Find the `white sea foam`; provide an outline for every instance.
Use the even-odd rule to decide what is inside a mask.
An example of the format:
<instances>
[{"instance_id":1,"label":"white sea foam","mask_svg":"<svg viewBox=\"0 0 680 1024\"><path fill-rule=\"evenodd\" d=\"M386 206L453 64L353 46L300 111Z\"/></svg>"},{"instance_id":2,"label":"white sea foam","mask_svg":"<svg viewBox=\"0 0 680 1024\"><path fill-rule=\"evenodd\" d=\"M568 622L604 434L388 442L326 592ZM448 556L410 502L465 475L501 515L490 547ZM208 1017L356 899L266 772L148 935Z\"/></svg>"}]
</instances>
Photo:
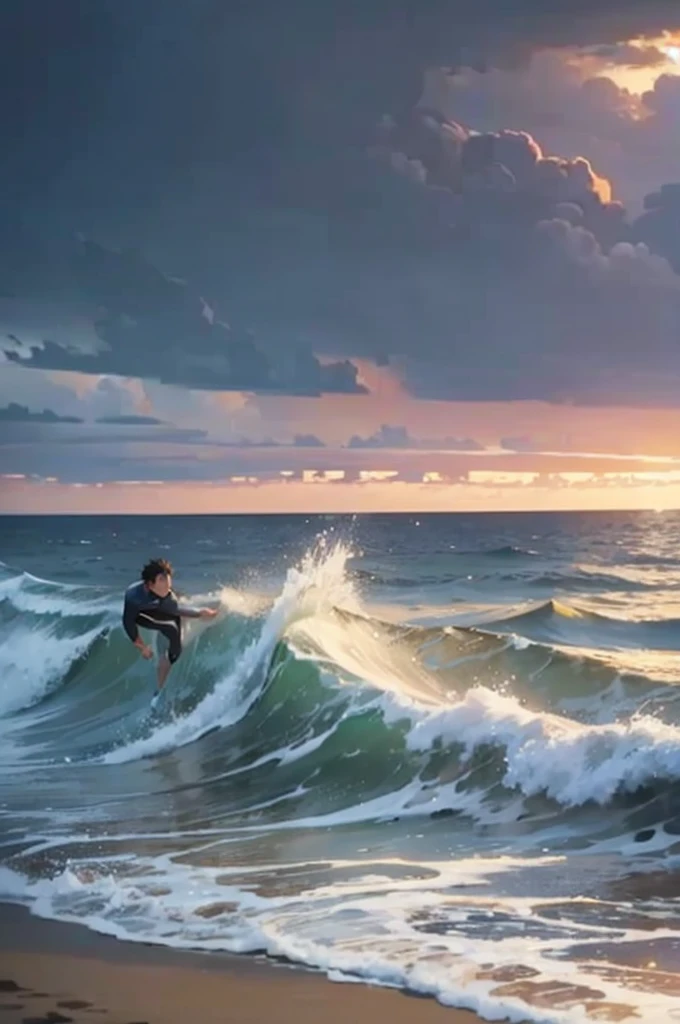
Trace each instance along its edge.
<instances>
[{"instance_id":1,"label":"white sea foam","mask_svg":"<svg viewBox=\"0 0 680 1024\"><path fill-rule=\"evenodd\" d=\"M407 743L414 750L429 750L438 741L463 744L469 753L479 746L490 744L503 749L506 763L504 782L508 787L517 787L527 796L543 792L565 806L580 805L590 801L605 804L620 790L632 791L653 780L680 778L680 729L651 717L640 717L628 723L611 723L603 725L586 725L551 713L529 711L517 699L480 687L474 687L456 704L430 711L399 701L384 701L386 721L394 721L406 717L413 723L408 732Z\"/></svg>"},{"instance_id":2,"label":"white sea foam","mask_svg":"<svg viewBox=\"0 0 680 1024\"><path fill-rule=\"evenodd\" d=\"M121 603L113 601L111 596L94 587L87 587L44 581L27 573L22 573L0 581L0 601L7 600L19 611L38 615L79 616L88 616L94 614L113 614Z\"/></svg>"},{"instance_id":3,"label":"white sea foam","mask_svg":"<svg viewBox=\"0 0 680 1024\"><path fill-rule=\"evenodd\" d=\"M571 916L562 903L522 896L488 895L490 883L527 868L560 871L562 859L547 857L526 860L510 857L431 861L419 866L402 861L337 861L316 865L307 862L288 865L300 888L261 887L263 878L275 878L281 864L242 868L195 868L165 857L112 868L100 862L75 862L53 878L29 882L8 869L0 869L0 897L28 904L37 916L80 922L99 932L134 941L154 941L172 947L243 953L260 951L318 968L333 978L402 987L435 997L444 1004L472 1009L489 1020L532 1021L544 1024L583 1024L594 1019L585 1009L607 1003L627 1007L641 1024L670 1020L678 1002L650 977L648 986L627 987L625 969L607 974L584 955L576 962L566 957L574 943L648 942L649 929L611 925L603 904L601 916L579 917L582 901L575 900ZM654 940L676 940L677 931L655 922ZM541 988L551 989L551 1005L546 1007ZM323 879L305 886L308 875ZM532 984L508 984L514 977ZM533 1004L532 987L536 987L539 999ZM328 880L329 871L338 874L338 881Z\"/></svg>"},{"instance_id":4,"label":"white sea foam","mask_svg":"<svg viewBox=\"0 0 680 1024\"><path fill-rule=\"evenodd\" d=\"M77 636L58 637L50 626L38 629L33 625L19 620L9 630L0 646L0 717L35 704L56 684L61 680L73 661L84 653L98 635L100 629L96 628Z\"/></svg>"}]
</instances>

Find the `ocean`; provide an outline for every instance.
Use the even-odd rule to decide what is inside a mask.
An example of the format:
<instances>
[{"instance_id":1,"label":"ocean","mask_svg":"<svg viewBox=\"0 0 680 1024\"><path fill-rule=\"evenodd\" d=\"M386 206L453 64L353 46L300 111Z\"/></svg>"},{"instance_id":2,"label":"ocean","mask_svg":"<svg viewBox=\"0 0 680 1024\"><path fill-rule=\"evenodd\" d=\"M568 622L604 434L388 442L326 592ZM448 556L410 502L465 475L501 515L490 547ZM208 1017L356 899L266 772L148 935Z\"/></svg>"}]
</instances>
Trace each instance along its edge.
<instances>
[{"instance_id":1,"label":"ocean","mask_svg":"<svg viewBox=\"0 0 680 1024\"><path fill-rule=\"evenodd\" d=\"M0 899L26 904L36 916L74 922L127 940L209 951L263 954L320 970L339 981L364 981L411 990L495 1020L550 1022L680 1021L680 872L680 513L606 513L584 514L304 516L5 517L0 538ZM151 711L155 666L141 659L121 630L122 594L149 556L170 558L178 591L195 601L221 605L217 621L186 623L185 646L157 710Z\"/></svg>"}]
</instances>

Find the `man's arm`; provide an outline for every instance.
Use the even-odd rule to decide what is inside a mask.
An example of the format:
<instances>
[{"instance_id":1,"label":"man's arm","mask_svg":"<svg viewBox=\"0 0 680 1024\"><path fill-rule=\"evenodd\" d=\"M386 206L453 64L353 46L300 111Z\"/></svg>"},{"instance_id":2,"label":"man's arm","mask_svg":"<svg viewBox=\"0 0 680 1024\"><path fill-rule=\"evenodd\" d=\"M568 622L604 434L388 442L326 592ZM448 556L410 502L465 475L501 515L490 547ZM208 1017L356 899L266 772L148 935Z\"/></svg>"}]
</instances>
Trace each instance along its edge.
<instances>
[{"instance_id":1,"label":"man's arm","mask_svg":"<svg viewBox=\"0 0 680 1024\"><path fill-rule=\"evenodd\" d=\"M122 618L124 630L133 644L142 654L146 658L152 657L152 651L141 637L136 623L136 619L138 608L133 601L132 602L126 594Z\"/></svg>"},{"instance_id":2,"label":"man's arm","mask_svg":"<svg viewBox=\"0 0 680 1024\"><path fill-rule=\"evenodd\" d=\"M208 609L202 609L179 602L173 593L166 598L163 603L163 610L183 618L204 618L213 617L214 613Z\"/></svg>"},{"instance_id":3,"label":"man's arm","mask_svg":"<svg viewBox=\"0 0 680 1024\"><path fill-rule=\"evenodd\" d=\"M140 638L138 628L136 624L136 619L137 609L131 601L126 597L124 605L122 620L124 629L127 635L133 644L137 645Z\"/></svg>"},{"instance_id":4,"label":"man's arm","mask_svg":"<svg viewBox=\"0 0 680 1024\"><path fill-rule=\"evenodd\" d=\"M178 616L182 618L199 618L201 615L201 610L189 605L180 604L173 592L166 597L162 602L162 610L168 614Z\"/></svg>"},{"instance_id":5,"label":"man's arm","mask_svg":"<svg viewBox=\"0 0 680 1024\"><path fill-rule=\"evenodd\" d=\"M183 618L199 618L202 614L202 609L198 609L192 606L178 604L178 614Z\"/></svg>"}]
</instances>

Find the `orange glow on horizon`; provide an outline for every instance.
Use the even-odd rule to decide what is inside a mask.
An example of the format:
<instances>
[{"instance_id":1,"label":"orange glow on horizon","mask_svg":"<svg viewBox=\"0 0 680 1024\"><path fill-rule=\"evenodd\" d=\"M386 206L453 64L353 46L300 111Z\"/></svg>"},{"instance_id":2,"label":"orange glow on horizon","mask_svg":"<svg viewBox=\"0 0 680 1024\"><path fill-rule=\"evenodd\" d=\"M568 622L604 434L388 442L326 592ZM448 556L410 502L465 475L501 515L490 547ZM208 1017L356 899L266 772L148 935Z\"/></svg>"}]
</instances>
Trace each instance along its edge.
<instances>
[{"instance_id":1,"label":"orange glow on horizon","mask_svg":"<svg viewBox=\"0 0 680 1024\"><path fill-rule=\"evenodd\" d=\"M567 401L556 403L538 400L482 401L451 401L415 398L403 386L399 364L379 366L367 359L353 357L360 379L370 390L370 395L327 394L322 397L258 396L251 399L252 407L259 411L260 433L283 431L302 434L319 434L329 447L346 444L349 434L372 435L384 424L405 426L412 436L420 438L469 437L488 447L496 446L502 436L528 437L536 447L544 451L617 452L623 455L680 455L680 408L647 406L629 407L591 404L577 405Z\"/></svg>"},{"instance_id":2,"label":"orange glow on horizon","mask_svg":"<svg viewBox=\"0 0 680 1024\"><path fill-rule=\"evenodd\" d=\"M630 510L667 510L680 508L680 473L661 474L606 474L606 478L594 478L539 484L532 474L516 473L517 480L504 473L478 475L466 482L421 482L365 480L351 483L321 479L310 482L298 480L259 481L250 476L231 484L220 481L190 482L127 481L89 484L36 481L16 476L3 478L1 514L157 514L161 488L164 514L351 514L355 513L498 512Z\"/></svg>"}]
</instances>

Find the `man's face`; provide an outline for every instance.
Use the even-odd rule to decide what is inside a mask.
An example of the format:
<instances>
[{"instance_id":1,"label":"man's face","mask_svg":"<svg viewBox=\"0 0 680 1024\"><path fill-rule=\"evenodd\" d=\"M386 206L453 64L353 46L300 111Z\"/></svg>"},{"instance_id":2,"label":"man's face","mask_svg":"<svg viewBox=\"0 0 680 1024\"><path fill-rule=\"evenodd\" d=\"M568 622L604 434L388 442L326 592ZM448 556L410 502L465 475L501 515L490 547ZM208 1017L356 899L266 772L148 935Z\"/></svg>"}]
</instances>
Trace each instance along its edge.
<instances>
[{"instance_id":1,"label":"man's face","mask_svg":"<svg viewBox=\"0 0 680 1024\"><path fill-rule=\"evenodd\" d=\"M149 586L150 590L159 597L163 598L169 594L172 586L172 577L164 574L159 574Z\"/></svg>"}]
</instances>

